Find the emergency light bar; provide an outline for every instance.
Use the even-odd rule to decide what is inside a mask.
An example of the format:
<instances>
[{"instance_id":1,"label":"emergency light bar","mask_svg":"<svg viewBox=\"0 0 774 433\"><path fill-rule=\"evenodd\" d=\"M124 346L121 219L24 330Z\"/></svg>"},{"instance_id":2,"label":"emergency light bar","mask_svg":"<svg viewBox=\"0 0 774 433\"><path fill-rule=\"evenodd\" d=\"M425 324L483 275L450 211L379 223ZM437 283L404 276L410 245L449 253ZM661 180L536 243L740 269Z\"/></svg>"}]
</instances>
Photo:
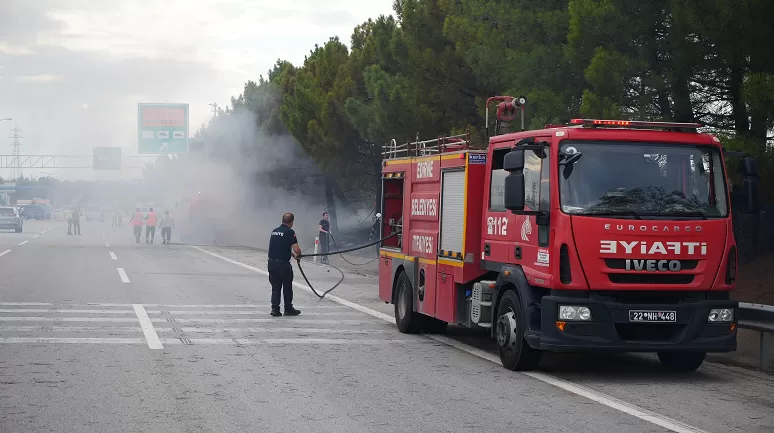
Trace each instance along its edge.
<instances>
[{"instance_id":1,"label":"emergency light bar","mask_svg":"<svg viewBox=\"0 0 774 433\"><path fill-rule=\"evenodd\" d=\"M604 127L608 126L613 127L625 127L637 129L655 129L659 128L664 129L691 129L695 130L702 127L703 125L699 123L687 123L665 122L637 121L613 120L585 119L572 119L570 123L573 125L579 125L595 127Z\"/></svg>"}]
</instances>

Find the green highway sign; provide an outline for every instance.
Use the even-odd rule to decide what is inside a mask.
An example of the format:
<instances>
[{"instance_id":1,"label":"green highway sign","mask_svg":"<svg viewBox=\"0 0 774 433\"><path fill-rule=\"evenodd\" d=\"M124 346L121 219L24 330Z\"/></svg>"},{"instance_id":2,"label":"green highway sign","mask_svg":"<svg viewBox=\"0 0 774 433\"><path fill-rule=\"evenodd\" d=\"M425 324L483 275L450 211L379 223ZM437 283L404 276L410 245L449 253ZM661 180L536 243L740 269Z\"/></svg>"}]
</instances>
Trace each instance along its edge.
<instances>
[{"instance_id":1,"label":"green highway sign","mask_svg":"<svg viewBox=\"0 0 774 433\"><path fill-rule=\"evenodd\" d=\"M93 170L110 170L112 171L121 170L121 147L93 147Z\"/></svg>"},{"instance_id":2,"label":"green highway sign","mask_svg":"<svg viewBox=\"0 0 774 433\"><path fill-rule=\"evenodd\" d=\"M188 153L189 149L189 104L161 103L140 103L138 107L138 154Z\"/></svg>"}]
</instances>

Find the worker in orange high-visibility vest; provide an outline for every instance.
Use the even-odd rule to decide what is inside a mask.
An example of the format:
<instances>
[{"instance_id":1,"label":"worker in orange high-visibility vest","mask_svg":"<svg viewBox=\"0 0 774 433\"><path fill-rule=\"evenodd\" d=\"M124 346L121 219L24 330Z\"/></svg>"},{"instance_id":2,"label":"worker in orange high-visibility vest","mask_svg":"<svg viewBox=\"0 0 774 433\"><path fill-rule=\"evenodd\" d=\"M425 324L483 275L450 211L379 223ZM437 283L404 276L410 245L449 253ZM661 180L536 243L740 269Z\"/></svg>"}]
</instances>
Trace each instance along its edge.
<instances>
[{"instance_id":1,"label":"worker in orange high-visibility vest","mask_svg":"<svg viewBox=\"0 0 774 433\"><path fill-rule=\"evenodd\" d=\"M136 243L139 243L142 232L142 228L143 222L144 217L138 206L135 212L130 221L130 223L133 227L133 233L136 239Z\"/></svg>"},{"instance_id":2,"label":"worker in orange high-visibility vest","mask_svg":"<svg viewBox=\"0 0 774 433\"><path fill-rule=\"evenodd\" d=\"M155 230L157 222L157 215L153 208L150 208L148 213L146 217L146 244L148 243L152 244L155 237Z\"/></svg>"}]
</instances>

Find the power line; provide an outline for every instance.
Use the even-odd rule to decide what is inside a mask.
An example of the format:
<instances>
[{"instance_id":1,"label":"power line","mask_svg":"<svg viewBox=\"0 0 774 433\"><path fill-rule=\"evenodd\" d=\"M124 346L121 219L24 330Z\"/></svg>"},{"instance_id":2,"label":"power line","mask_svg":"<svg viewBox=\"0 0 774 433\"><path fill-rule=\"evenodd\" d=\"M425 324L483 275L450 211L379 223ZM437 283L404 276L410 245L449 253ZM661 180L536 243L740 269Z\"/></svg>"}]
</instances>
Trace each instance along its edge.
<instances>
[{"instance_id":1,"label":"power line","mask_svg":"<svg viewBox=\"0 0 774 433\"><path fill-rule=\"evenodd\" d=\"M10 174L10 179L15 181L22 178L21 162L20 157L21 152L20 151L22 145L20 141L23 137L18 134L23 130L18 128L18 125L15 125L14 129L11 131L15 134L10 138L14 140L11 145L12 149L12 156Z\"/></svg>"}]
</instances>

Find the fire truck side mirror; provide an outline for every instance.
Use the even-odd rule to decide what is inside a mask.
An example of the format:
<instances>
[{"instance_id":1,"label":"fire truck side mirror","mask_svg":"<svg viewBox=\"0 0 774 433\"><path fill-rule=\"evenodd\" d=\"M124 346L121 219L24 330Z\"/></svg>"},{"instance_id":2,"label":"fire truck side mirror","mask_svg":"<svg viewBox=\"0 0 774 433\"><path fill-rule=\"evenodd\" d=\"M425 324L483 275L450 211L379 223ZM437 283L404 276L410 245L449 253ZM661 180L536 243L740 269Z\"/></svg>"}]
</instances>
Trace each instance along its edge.
<instances>
[{"instance_id":1,"label":"fire truck side mirror","mask_svg":"<svg viewBox=\"0 0 774 433\"><path fill-rule=\"evenodd\" d=\"M509 172L504 181L504 207L510 211L519 212L523 212L525 204L525 181L523 172L525 160L524 149L515 148L505 155L503 163L503 169Z\"/></svg>"},{"instance_id":2,"label":"fire truck side mirror","mask_svg":"<svg viewBox=\"0 0 774 433\"><path fill-rule=\"evenodd\" d=\"M524 149L514 148L504 156L503 165L503 169L511 173L518 171L523 171L525 163L525 156Z\"/></svg>"},{"instance_id":3,"label":"fire truck side mirror","mask_svg":"<svg viewBox=\"0 0 774 433\"><path fill-rule=\"evenodd\" d=\"M740 162L740 170L744 176L742 183L742 187L744 198L744 212L748 214L756 213L760 210L759 195L759 186L757 162L753 159L749 157L744 157Z\"/></svg>"}]
</instances>

